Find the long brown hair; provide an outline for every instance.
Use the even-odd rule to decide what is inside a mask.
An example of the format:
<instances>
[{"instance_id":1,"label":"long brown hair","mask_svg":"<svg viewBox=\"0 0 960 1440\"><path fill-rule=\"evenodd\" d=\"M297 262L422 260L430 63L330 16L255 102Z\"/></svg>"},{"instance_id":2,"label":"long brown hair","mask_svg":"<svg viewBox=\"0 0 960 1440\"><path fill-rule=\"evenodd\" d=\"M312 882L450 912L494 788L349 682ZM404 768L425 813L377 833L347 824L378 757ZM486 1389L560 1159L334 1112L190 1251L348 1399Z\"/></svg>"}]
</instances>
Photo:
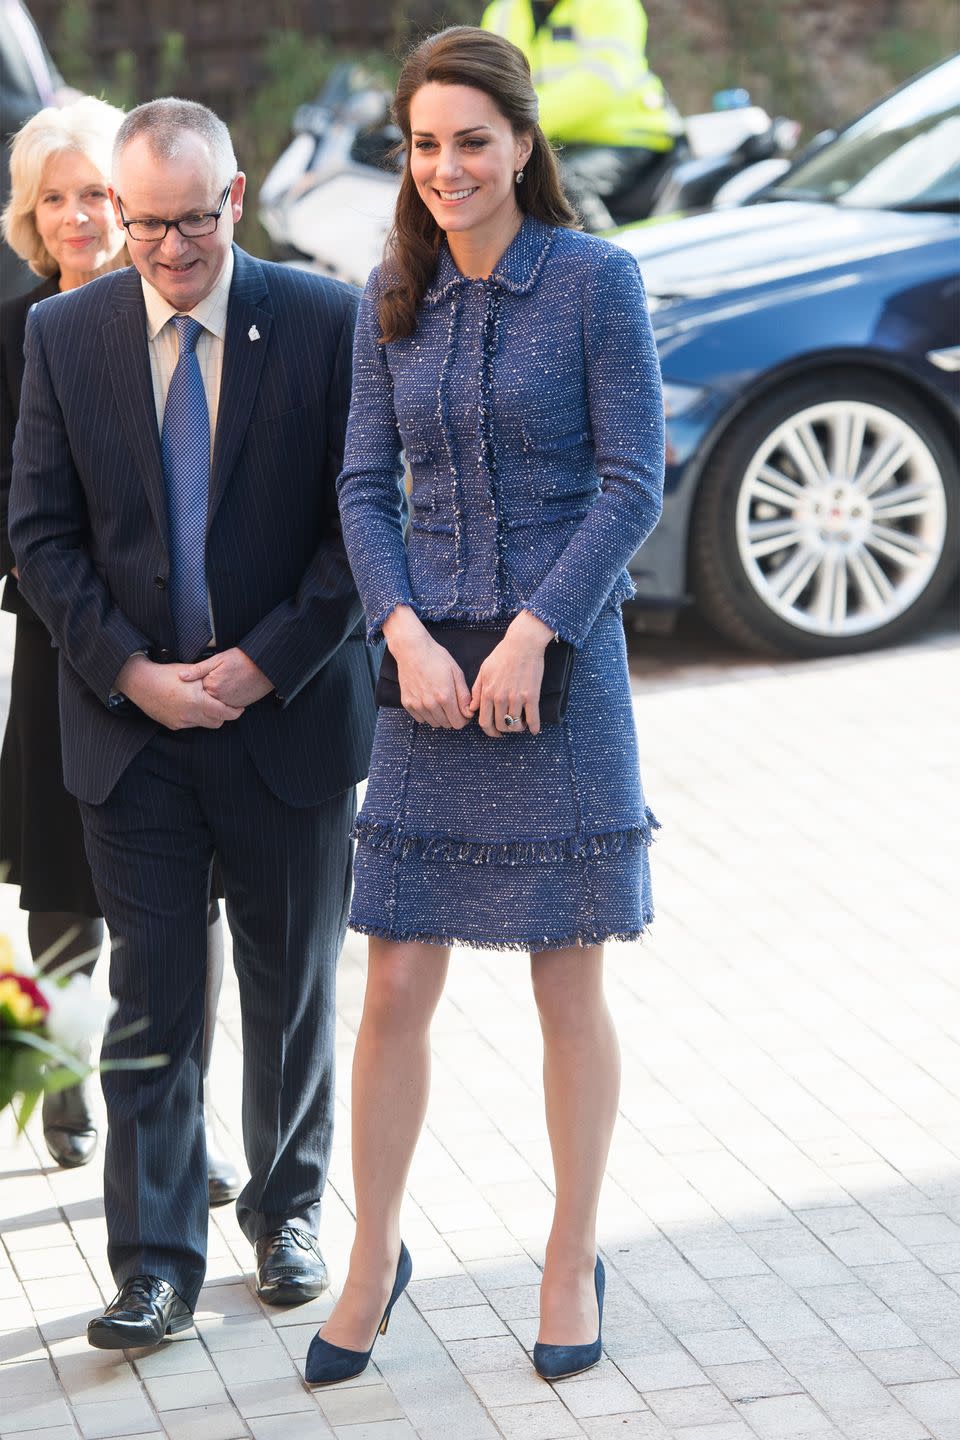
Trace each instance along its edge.
<instances>
[{"instance_id":1,"label":"long brown hair","mask_svg":"<svg viewBox=\"0 0 960 1440\"><path fill-rule=\"evenodd\" d=\"M411 132L410 106L415 93L428 82L467 86L486 93L517 135L530 134L534 148L524 167L524 182L515 189L520 210L547 224L576 228L577 220L563 193L556 158L537 121L538 103L527 59L517 47L502 37L471 26L452 26L429 37L408 54L398 82L394 102L394 116L403 136L406 159L392 227L386 246L383 287L378 310L383 342L404 338L414 332L418 306L432 278L443 233L419 195L410 171Z\"/></svg>"}]
</instances>

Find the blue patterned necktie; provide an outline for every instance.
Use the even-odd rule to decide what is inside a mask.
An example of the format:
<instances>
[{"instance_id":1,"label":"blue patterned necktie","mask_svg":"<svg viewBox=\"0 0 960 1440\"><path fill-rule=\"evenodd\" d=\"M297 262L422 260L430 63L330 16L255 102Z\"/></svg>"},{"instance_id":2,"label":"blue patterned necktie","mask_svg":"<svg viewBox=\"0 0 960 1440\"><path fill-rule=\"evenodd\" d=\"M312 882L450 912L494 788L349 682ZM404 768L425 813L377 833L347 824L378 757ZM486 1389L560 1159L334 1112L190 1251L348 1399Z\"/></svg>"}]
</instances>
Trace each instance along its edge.
<instances>
[{"instance_id":1,"label":"blue patterned necktie","mask_svg":"<svg viewBox=\"0 0 960 1440\"><path fill-rule=\"evenodd\" d=\"M191 662L211 637L208 596L205 573L205 546L210 464L210 421L203 381L195 349L204 326L190 316L180 315L172 318L178 336L179 356L166 397L161 438L161 456L167 494L171 570L170 600L180 658Z\"/></svg>"}]
</instances>

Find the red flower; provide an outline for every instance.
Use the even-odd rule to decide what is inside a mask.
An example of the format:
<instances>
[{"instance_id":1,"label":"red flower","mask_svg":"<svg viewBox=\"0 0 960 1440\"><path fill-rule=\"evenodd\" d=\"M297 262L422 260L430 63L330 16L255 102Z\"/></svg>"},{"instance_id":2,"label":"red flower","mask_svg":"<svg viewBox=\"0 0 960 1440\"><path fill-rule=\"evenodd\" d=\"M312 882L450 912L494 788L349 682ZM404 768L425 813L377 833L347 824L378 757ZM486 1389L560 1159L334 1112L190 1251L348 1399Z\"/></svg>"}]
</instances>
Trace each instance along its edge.
<instances>
[{"instance_id":1,"label":"red flower","mask_svg":"<svg viewBox=\"0 0 960 1440\"><path fill-rule=\"evenodd\" d=\"M31 978L11 971L0 972L0 986L5 982L13 981L19 989L31 1002L33 1006L41 1011L45 1016L49 1011L49 1005L41 990Z\"/></svg>"}]
</instances>

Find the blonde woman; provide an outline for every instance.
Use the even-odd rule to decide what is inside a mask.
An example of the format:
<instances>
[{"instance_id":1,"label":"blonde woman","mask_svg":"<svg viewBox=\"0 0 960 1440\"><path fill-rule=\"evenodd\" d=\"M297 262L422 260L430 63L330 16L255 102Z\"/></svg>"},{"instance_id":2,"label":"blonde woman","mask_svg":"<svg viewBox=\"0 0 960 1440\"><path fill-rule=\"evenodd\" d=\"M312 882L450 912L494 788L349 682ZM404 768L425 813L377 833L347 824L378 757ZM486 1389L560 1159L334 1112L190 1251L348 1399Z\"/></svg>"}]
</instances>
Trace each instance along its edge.
<instances>
[{"instance_id":1,"label":"blonde woman","mask_svg":"<svg viewBox=\"0 0 960 1440\"><path fill-rule=\"evenodd\" d=\"M26 317L32 306L61 291L72 290L128 262L123 229L116 222L108 189L112 147L124 114L116 108L90 96L62 108L44 108L25 123L12 142L10 195L0 226L10 246L42 280L34 290L0 305L0 541L5 585L1 608L17 616L9 715L0 758L0 861L9 882L20 885L20 906L29 912L28 939L35 962L70 934L55 963L100 950L104 928L86 859L78 806L63 786L58 705L58 660L45 627L18 591L17 575L7 533L7 504L11 477L13 440L20 399ZM44 1138L54 1161L69 1168L86 1164L94 1154L98 1137L84 1084L43 1098ZM208 1023L204 1059L207 1070L222 968L222 938L218 905L213 901L208 932ZM207 1137L210 1203L223 1203L236 1197L240 1177Z\"/></svg>"}]
</instances>

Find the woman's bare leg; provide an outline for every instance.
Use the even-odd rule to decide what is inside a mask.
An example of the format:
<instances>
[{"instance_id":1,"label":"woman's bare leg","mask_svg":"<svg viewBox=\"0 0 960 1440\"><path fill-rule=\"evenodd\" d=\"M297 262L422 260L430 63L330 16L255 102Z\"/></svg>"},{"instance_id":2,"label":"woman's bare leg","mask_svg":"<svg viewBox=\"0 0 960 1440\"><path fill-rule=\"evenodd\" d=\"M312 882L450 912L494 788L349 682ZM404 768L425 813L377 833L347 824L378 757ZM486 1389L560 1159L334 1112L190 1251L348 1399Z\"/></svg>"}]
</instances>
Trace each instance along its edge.
<instances>
[{"instance_id":1,"label":"woman's bare leg","mask_svg":"<svg viewBox=\"0 0 960 1440\"><path fill-rule=\"evenodd\" d=\"M323 1330L323 1339L344 1348L362 1351L370 1347L393 1285L400 1245L399 1215L408 1173L427 1108L431 1070L430 1024L445 983L450 951L443 947L370 938L365 998L354 1056L352 1079L352 1160L358 1220L348 1274L341 1296Z\"/></svg>"},{"instance_id":2,"label":"woman's bare leg","mask_svg":"<svg viewBox=\"0 0 960 1440\"><path fill-rule=\"evenodd\" d=\"M547 1344L580 1345L596 1340L598 1323L594 1276L598 1203L619 1101L620 1063L618 1039L603 992L603 948L595 946L540 953L531 957L533 985L544 1041L544 1093L547 1125L555 1171L556 1199L553 1223L547 1243L541 1295L539 1340Z\"/></svg>"}]
</instances>

